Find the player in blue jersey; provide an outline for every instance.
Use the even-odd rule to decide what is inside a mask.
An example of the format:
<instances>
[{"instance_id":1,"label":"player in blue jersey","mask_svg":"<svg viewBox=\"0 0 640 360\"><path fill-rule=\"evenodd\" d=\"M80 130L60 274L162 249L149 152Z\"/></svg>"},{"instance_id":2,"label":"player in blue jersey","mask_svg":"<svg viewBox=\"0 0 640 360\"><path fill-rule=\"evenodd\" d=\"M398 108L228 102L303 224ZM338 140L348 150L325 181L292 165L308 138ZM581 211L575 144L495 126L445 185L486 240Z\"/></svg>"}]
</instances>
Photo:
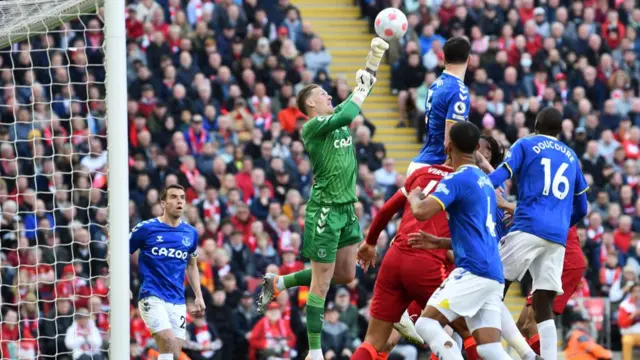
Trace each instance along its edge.
<instances>
[{"instance_id":1,"label":"player in blue jersey","mask_svg":"<svg viewBox=\"0 0 640 360\"><path fill-rule=\"evenodd\" d=\"M496 139L491 136L482 135L480 139L478 152L486 159L491 166L491 169L495 169L503 162L505 154L504 148ZM496 208L496 229L497 239L499 240L508 233L508 228L507 224L509 224L511 219L508 213L506 215L504 210L500 208ZM504 198L504 187L498 190L502 197L496 198L499 204ZM485 169L482 170L486 172Z\"/></svg>"},{"instance_id":2,"label":"player in blue jersey","mask_svg":"<svg viewBox=\"0 0 640 360\"><path fill-rule=\"evenodd\" d=\"M451 37L445 44L443 48L445 65L444 73L428 88L425 109L426 142L418 156L413 159L408 168L408 175L418 168L428 165L436 165L443 164L446 159L445 149L449 138L450 127L457 122L467 120L470 108L470 100L467 86L463 82L471 49L469 41L463 37Z\"/></svg>"},{"instance_id":3,"label":"player in blue jersey","mask_svg":"<svg viewBox=\"0 0 640 360\"><path fill-rule=\"evenodd\" d=\"M570 228L586 215L587 209L586 193L588 186L581 170L578 158L571 148L559 141L557 137L561 131L562 117L560 112L554 108L546 108L537 115L535 125L536 134L519 139L512 147L504 163L488 176L496 188L509 178L515 176L518 180L518 202L513 216L514 220L509 232L500 242L500 252L508 287L510 281L520 280L528 270L533 278L533 307L540 339L542 357L548 359L557 359L557 333L553 318L552 306L555 296L563 293L561 279L567 235Z\"/></svg>"},{"instance_id":4,"label":"player in blue jersey","mask_svg":"<svg viewBox=\"0 0 640 360\"><path fill-rule=\"evenodd\" d=\"M193 226L183 223L181 219L186 202L184 188L179 185L170 185L161 194L161 204L163 208L163 216L142 222L135 226L130 235L130 253L133 254L139 250L138 259L138 270L141 283L138 298L138 305L141 316L151 333L159 348L160 354L157 360L171 360L179 358L183 342L186 338L186 308L184 294L184 283L185 273L195 294L193 314L198 316L204 312L205 306L202 296L197 258L198 234Z\"/></svg>"},{"instance_id":5,"label":"player in blue jersey","mask_svg":"<svg viewBox=\"0 0 640 360\"><path fill-rule=\"evenodd\" d=\"M426 220L443 210L448 212L451 235L450 245L453 249L456 268L429 300L421 318L416 323L417 332L429 345L438 358L463 360L460 350L452 338L444 331L443 326L463 316L476 341L478 355L486 360L510 359L500 344L502 298L504 287L503 270L499 255L495 229L496 196L490 180L475 164L475 153L479 146L480 130L470 122L461 122L451 126L450 141L447 145L446 150L451 159L455 172L442 179L432 194L424 199L421 188L414 189L408 197L414 216L420 221Z\"/></svg>"}]
</instances>

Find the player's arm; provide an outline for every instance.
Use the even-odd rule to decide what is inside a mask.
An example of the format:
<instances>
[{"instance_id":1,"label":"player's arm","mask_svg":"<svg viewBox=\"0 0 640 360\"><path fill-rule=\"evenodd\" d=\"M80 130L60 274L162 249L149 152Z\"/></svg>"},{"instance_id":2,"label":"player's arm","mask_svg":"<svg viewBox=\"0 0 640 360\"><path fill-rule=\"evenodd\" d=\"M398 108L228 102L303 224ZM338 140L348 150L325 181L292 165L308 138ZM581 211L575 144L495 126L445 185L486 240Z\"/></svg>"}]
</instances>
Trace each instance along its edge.
<instances>
[{"instance_id":1,"label":"player's arm","mask_svg":"<svg viewBox=\"0 0 640 360\"><path fill-rule=\"evenodd\" d=\"M588 185L581 170L576 171L576 176L574 188L576 189L575 197L573 203L573 207L571 217L571 228L586 216L588 212L588 205L587 192L589 189Z\"/></svg>"},{"instance_id":2,"label":"player's arm","mask_svg":"<svg viewBox=\"0 0 640 360\"><path fill-rule=\"evenodd\" d=\"M521 141L517 141L511 148L504 162L494 171L488 175L494 187L497 188L503 184L506 180L510 178L515 174L519 172L522 162L524 156L523 146Z\"/></svg>"},{"instance_id":3,"label":"player's arm","mask_svg":"<svg viewBox=\"0 0 640 360\"><path fill-rule=\"evenodd\" d=\"M318 116L311 119L304 125L302 132L303 138L308 138L323 137L338 129L351 124L355 117L359 115L362 104L370 92L376 80L371 74L363 70L358 70L356 76L357 86L349 97L335 109L333 115L322 116Z\"/></svg>"},{"instance_id":4,"label":"player's arm","mask_svg":"<svg viewBox=\"0 0 640 360\"><path fill-rule=\"evenodd\" d=\"M419 249L428 249L432 250L439 249L452 249L451 238L443 237L438 237L423 231L422 229L417 233L413 233L408 235L408 244L414 248Z\"/></svg>"},{"instance_id":5,"label":"player's arm","mask_svg":"<svg viewBox=\"0 0 640 360\"><path fill-rule=\"evenodd\" d=\"M404 187L399 190L386 202L384 204L373 219L365 241L369 245L375 246L380 234L386 227L391 219L397 212L401 210L405 203L406 197Z\"/></svg>"},{"instance_id":6,"label":"player's arm","mask_svg":"<svg viewBox=\"0 0 640 360\"><path fill-rule=\"evenodd\" d=\"M194 307L193 314L199 314L204 312L205 308L201 287L200 276L198 264L198 253L197 249L199 241L197 231L193 230L193 240L192 247L190 250L190 254L186 270L186 276L192 289L193 289L195 296Z\"/></svg>"},{"instance_id":7,"label":"player's arm","mask_svg":"<svg viewBox=\"0 0 640 360\"><path fill-rule=\"evenodd\" d=\"M414 217L420 221L424 221L429 219L440 212L446 209L446 207L454 201L457 195L458 191L457 181L455 176L451 174L442 179L434 192L426 197L425 196L419 187L414 188L408 197Z\"/></svg>"},{"instance_id":8,"label":"player's arm","mask_svg":"<svg viewBox=\"0 0 640 360\"><path fill-rule=\"evenodd\" d=\"M449 142L449 132L451 127L456 123L460 121L467 121L470 109L470 101L468 91L465 86L457 91L450 94L448 101L449 107L447 111L444 136L444 147L446 148Z\"/></svg>"}]
</instances>

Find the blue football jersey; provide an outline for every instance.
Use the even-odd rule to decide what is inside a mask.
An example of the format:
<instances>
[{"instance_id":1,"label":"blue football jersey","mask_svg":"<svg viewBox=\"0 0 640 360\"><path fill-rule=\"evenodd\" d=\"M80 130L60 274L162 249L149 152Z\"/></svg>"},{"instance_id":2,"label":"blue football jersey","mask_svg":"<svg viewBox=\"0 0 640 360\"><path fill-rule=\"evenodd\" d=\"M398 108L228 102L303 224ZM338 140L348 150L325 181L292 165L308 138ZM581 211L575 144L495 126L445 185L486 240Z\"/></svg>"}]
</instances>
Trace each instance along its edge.
<instances>
[{"instance_id":1,"label":"blue football jersey","mask_svg":"<svg viewBox=\"0 0 640 360\"><path fill-rule=\"evenodd\" d=\"M132 254L139 249L138 271L140 276L141 285L138 299L142 299L149 296L154 296L173 304L184 304L184 283L186 266L190 258L197 256L198 233L193 226L182 222L177 226L173 227L155 218L140 223L133 229L130 235L130 253Z\"/></svg>"},{"instance_id":2,"label":"blue football jersey","mask_svg":"<svg viewBox=\"0 0 640 360\"><path fill-rule=\"evenodd\" d=\"M462 80L445 72L429 87L427 95L425 109L426 142L419 154L413 161L415 162L429 164L443 164L446 159L444 144L446 124L447 121L457 122L467 120L470 108L470 101L467 87Z\"/></svg>"},{"instance_id":3,"label":"blue football jersey","mask_svg":"<svg viewBox=\"0 0 640 360\"><path fill-rule=\"evenodd\" d=\"M518 180L518 201L514 217L514 222L509 231L520 231L532 234L546 240L565 245L570 223L573 206L574 195L580 195L589 189L580 167L579 160L573 150L554 137L542 135L533 135L518 140L511 148L502 166L506 167L512 177L516 176Z\"/></svg>"},{"instance_id":4,"label":"blue football jersey","mask_svg":"<svg viewBox=\"0 0 640 360\"><path fill-rule=\"evenodd\" d=\"M460 267L478 276L504 283L503 268L498 249L498 242L496 230L496 200L495 191L489 178L477 166L468 165L459 168L456 172L449 175L441 180L436 189L430 196L439 202L448 215L453 249L456 267Z\"/></svg>"}]
</instances>

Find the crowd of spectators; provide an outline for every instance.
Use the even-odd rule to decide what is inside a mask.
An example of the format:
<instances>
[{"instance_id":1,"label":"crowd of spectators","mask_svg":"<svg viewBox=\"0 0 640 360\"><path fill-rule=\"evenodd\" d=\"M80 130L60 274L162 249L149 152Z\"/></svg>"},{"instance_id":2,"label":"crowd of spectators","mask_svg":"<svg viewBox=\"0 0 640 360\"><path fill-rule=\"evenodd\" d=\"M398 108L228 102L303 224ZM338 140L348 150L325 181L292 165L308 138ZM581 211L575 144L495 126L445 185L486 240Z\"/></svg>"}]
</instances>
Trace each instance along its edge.
<instances>
[{"instance_id":1,"label":"crowd of spectators","mask_svg":"<svg viewBox=\"0 0 640 360\"><path fill-rule=\"evenodd\" d=\"M306 84L317 82L338 102L348 96L351 84L336 74L329 74L330 52L290 0L129 0L126 19L128 79L130 226L160 214L159 193L165 185L178 183L188 188L185 220L196 227L200 235L199 263L207 308L204 318L188 318L188 340L183 355L192 359L299 358L306 355L305 308L307 288L282 293L261 318L255 311L255 294L264 272L287 274L308 266L300 256L305 209L312 181L310 165L298 133L305 119L296 107L295 94ZM465 80L472 98L470 120L507 146L532 132L536 113L545 106L556 106L565 116L561 138L577 152L590 185L590 213L578 229L588 267L570 311L585 311L579 298L606 297L611 303L613 347L640 345L640 286L640 211L640 65L639 12L634 1L504 0L360 0L362 15L371 18L385 6L399 7L407 14L410 27L404 38L391 43L388 60L392 67L391 91L398 96L399 126L416 126L419 142L424 134L424 100L429 86L443 69L442 43L451 35L467 35L474 48ZM105 75L101 16L90 16L64 25L65 31L40 35L0 53L0 214L2 322L0 340L1 358L20 358L100 359L108 345L107 178ZM376 267L346 286L331 289L323 336L325 359L348 359L366 330ZM382 144L371 141L376 127L361 114L351 126L359 160L357 213L364 232L382 204L403 182L403 169L395 169ZM152 339L138 313L134 297L131 309L131 359L152 359L157 353ZM378 240L380 262L398 225L395 218ZM408 344L398 348L402 358L416 359L417 349ZM133 257L131 286L135 295L139 282ZM193 295L187 286L188 308Z\"/></svg>"}]
</instances>

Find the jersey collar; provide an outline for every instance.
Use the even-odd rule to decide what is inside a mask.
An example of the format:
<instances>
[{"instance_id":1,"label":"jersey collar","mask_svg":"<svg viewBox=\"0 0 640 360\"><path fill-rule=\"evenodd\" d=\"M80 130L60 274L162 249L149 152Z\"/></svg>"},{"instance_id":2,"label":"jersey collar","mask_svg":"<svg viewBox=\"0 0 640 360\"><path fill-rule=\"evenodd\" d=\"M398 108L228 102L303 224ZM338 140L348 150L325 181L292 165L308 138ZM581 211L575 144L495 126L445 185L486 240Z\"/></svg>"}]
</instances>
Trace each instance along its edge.
<instances>
[{"instance_id":1,"label":"jersey collar","mask_svg":"<svg viewBox=\"0 0 640 360\"><path fill-rule=\"evenodd\" d=\"M536 134L536 136L540 136L555 140L559 140L557 138L552 136L541 134Z\"/></svg>"},{"instance_id":2,"label":"jersey collar","mask_svg":"<svg viewBox=\"0 0 640 360\"><path fill-rule=\"evenodd\" d=\"M464 79L452 73L447 71L448 70L443 70L443 74L446 74L461 81L464 81Z\"/></svg>"}]
</instances>

